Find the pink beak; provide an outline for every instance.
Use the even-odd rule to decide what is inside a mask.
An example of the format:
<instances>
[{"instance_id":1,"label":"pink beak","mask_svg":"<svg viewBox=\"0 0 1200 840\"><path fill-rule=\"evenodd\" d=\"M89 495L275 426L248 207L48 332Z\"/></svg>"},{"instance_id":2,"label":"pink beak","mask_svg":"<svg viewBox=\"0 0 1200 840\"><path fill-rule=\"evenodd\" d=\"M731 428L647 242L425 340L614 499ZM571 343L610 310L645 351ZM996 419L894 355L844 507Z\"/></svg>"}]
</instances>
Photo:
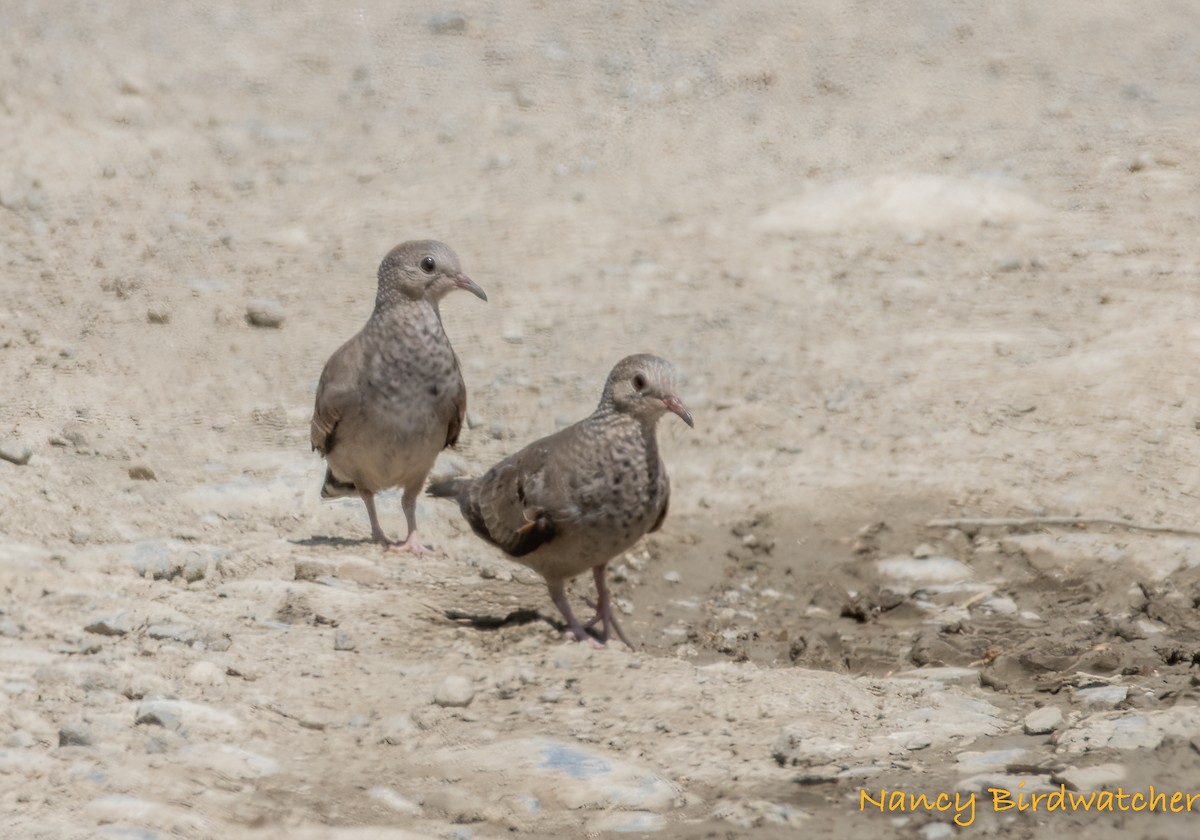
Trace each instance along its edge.
<instances>
[{"instance_id":1,"label":"pink beak","mask_svg":"<svg viewBox=\"0 0 1200 840\"><path fill-rule=\"evenodd\" d=\"M678 397L673 394L662 399L663 404L668 410L677 415L690 427L694 428L694 422L691 414Z\"/></svg>"},{"instance_id":2,"label":"pink beak","mask_svg":"<svg viewBox=\"0 0 1200 840\"><path fill-rule=\"evenodd\" d=\"M464 274L459 274L453 277L455 286L461 289L468 291L486 302L488 299L486 293L472 280Z\"/></svg>"}]
</instances>

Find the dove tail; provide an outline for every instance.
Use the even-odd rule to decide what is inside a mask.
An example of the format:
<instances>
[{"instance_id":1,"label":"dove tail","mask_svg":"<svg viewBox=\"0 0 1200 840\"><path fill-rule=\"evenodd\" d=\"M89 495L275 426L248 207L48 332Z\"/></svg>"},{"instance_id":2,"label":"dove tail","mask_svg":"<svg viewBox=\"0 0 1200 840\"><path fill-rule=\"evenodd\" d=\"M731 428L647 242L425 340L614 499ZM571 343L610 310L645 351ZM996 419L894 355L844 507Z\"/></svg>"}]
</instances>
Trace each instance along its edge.
<instances>
[{"instance_id":1,"label":"dove tail","mask_svg":"<svg viewBox=\"0 0 1200 840\"><path fill-rule=\"evenodd\" d=\"M351 482L342 481L338 479L333 475L331 470L327 468L321 492L321 497L327 499L338 498L357 494L359 489Z\"/></svg>"},{"instance_id":2,"label":"dove tail","mask_svg":"<svg viewBox=\"0 0 1200 840\"><path fill-rule=\"evenodd\" d=\"M430 484L426 491L428 495L439 498L449 498L458 499L460 492L463 488L463 482L459 479L447 479Z\"/></svg>"}]
</instances>

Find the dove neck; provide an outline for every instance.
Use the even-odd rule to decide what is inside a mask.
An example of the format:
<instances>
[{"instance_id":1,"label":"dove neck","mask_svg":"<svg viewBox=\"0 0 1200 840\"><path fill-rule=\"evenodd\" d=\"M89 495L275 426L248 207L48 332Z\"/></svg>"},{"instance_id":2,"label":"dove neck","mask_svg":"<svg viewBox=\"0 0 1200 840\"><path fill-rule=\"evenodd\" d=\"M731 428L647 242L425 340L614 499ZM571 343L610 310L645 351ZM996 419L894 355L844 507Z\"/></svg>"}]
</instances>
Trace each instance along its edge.
<instances>
[{"instance_id":1,"label":"dove neck","mask_svg":"<svg viewBox=\"0 0 1200 840\"><path fill-rule=\"evenodd\" d=\"M658 417L640 418L626 412L618 411L608 398L601 401L594 415L604 425L620 429L623 434L630 437L637 436L641 438L647 451L652 454L657 453L656 429Z\"/></svg>"},{"instance_id":2,"label":"dove neck","mask_svg":"<svg viewBox=\"0 0 1200 840\"><path fill-rule=\"evenodd\" d=\"M418 318L422 316L433 317L440 321L440 315L436 301L431 301L424 297L412 298L396 290L388 289L381 289L377 294L372 320L382 320L394 318L405 319Z\"/></svg>"}]
</instances>

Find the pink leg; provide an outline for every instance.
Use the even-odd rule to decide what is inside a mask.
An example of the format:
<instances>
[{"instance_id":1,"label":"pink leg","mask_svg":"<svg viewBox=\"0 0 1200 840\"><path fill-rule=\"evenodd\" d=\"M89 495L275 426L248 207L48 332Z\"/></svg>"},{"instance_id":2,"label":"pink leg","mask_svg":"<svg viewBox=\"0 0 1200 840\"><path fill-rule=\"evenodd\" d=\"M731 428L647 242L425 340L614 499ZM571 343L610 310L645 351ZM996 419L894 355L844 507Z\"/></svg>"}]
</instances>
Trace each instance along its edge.
<instances>
[{"instance_id":1,"label":"pink leg","mask_svg":"<svg viewBox=\"0 0 1200 840\"><path fill-rule=\"evenodd\" d=\"M604 647L601 643L588 634L575 617L566 598L563 580L546 580L552 600L566 621L570 630L578 641L587 641L597 648Z\"/></svg>"},{"instance_id":2,"label":"pink leg","mask_svg":"<svg viewBox=\"0 0 1200 840\"><path fill-rule=\"evenodd\" d=\"M360 495L366 507L370 521L372 540L385 546L390 546L394 544L394 541L388 539L381 527L378 518L374 502L374 493L364 490L360 490Z\"/></svg>"},{"instance_id":3,"label":"pink leg","mask_svg":"<svg viewBox=\"0 0 1200 840\"><path fill-rule=\"evenodd\" d=\"M607 642L610 635L610 626L620 640L632 649L633 645L629 642L617 620L612 601L606 582L607 564L592 568L597 594L597 614L589 623L589 627L597 621L601 623L602 630L601 637L603 641Z\"/></svg>"},{"instance_id":4,"label":"pink leg","mask_svg":"<svg viewBox=\"0 0 1200 840\"><path fill-rule=\"evenodd\" d=\"M421 554L426 550L420 541L416 526L415 509L419 490L410 492L406 489L402 498L402 506L406 519L408 530L408 535L402 543L391 543L388 547L388 551Z\"/></svg>"}]
</instances>

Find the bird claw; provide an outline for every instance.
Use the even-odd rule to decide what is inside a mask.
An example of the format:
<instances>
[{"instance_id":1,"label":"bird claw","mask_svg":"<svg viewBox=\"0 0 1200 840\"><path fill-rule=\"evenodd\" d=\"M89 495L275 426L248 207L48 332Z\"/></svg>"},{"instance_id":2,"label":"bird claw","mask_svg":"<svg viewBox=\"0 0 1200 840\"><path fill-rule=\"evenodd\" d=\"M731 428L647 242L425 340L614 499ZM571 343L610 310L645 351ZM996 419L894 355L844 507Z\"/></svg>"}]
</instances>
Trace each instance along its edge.
<instances>
[{"instance_id":1,"label":"bird claw","mask_svg":"<svg viewBox=\"0 0 1200 840\"><path fill-rule=\"evenodd\" d=\"M605 644L582 629L576 630L568 628L563 631L563 638L573 641L590 644L592 648L597 650L605 648Z\"/></svg>"},{"instance_id":2,"label":"bird claw","mask_svg":"<svg viewBox=\"0 0 1200 840\"><path fill-rule=\"evenodd\" d=\"M431 553L436 553L436 549L422 544L416 531L413 531L404 542L385 540L384 547L385 552L390 553L410 553L414 555L421 555Z\"/></svg>"}]
</instances>

